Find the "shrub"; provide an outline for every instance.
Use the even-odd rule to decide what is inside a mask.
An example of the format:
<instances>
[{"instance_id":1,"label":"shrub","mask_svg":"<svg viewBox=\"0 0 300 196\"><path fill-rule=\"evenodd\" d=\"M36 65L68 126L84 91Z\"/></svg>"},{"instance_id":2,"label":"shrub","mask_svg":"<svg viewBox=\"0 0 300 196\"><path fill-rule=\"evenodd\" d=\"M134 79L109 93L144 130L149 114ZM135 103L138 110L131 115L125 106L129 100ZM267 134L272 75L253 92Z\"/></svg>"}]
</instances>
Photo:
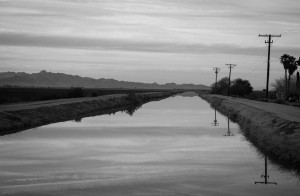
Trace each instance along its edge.
<instances>
[{"instance_id":1,"label":"shrub","mask_svg":"<svg viewBox=\"0 0 300 196\"><path fill-rule=\"evenodd\" d=\"M83 97L84 93L83 95L83 89L80 87L71 87L73 88L69 89L68 93L68 97L70 98L74 98Z\"/></svg>"},{"instance_id":2,"label":"shrub","mask_svg":"<svg viewBox=\"0 0 300 196\"><path fill-rule=\"evenodd\" d=\"M98 95L98 93L96 92L94 92L90 95L93 97L97 97Z\"/></svg>"},{"instance_id":3,"label":"shrub","mask_svg":"<svg viewBox=\"0 0 300 196\"><path fill-rule=\"evenodd\" d=\"M139 104L143 102L143 100L134 93L132 91L131 94L130 92L126 98L126 100L127 100L135 104Z\"/></svg>"},{"instance_id":4,"label":"shrub","mask_svg":"<svg viewBox=\"0 0 300 196\"><path fill-rule=\"evenodd\" d=\"M253 89L249 81L238 78L239 79L236 79L231 82L230 93L232 95L243 96L247 95L251 93ZM211 85L211 93L216 94L227 95L228 91L228 87L229 79L226 77L225 77L221 79L215 85L215 83Z\"/></svg>"}]
</instances>

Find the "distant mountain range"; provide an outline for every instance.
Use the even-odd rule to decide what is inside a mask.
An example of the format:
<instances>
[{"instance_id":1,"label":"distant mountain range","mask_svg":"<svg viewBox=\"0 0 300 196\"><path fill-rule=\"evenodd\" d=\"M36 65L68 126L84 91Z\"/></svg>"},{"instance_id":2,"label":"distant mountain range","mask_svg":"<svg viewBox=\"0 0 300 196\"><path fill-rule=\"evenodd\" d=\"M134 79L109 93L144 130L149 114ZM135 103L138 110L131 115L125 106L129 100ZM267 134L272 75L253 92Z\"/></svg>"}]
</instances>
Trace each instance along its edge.
<instances>
[{"instance_id":1,"label":"distant mountain range","mask_svg":"<svg viewBox=\"0 0 300 196\"><path fill-rule=\"evenodd\" d=\"M54 73L43 70L42 72L29 74L24 72L0 72L0 86L24 86L47 87L73 87L96 88L123 88L130 89L134 88L143 89L201 89L209 89L209 87L201 84L197 85L193 84L181 84L169 83L161 85L156 83L142 83L136 82L120 81L112 79L105 79L103 78L97 79L86 77L81 77L77 75L70 75L62 73Z\"/></svg>"}]
</instances>

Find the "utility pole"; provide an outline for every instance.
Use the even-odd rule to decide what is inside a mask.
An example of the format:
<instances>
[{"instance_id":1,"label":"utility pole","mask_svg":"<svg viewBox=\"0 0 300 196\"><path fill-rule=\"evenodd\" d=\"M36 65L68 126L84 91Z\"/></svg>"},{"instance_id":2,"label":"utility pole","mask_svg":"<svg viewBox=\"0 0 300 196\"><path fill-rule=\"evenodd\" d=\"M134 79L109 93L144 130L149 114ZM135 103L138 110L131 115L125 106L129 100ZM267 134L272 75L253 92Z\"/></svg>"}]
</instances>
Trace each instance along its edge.
<instances>
[{"instance_id":1,"label":"utility pole","mask_svg":"<svg viewBox=\"0 0 300 196\"><path fill-rule=\"evenodd\" d=\"M234 64L226 64L229 68L230 69L229 76L228 89L228 97L230 94L230 84L231 80L230 82L231 76L231 69L235 66L237 65Z\"/></svg>"},{"instance_id":2,"label":"utility pole","mask_svg":"<svg viewBox=\"0 0 300 196\"><path fill-rule=\"evenodd\" d=\"M268 40L265 41L266 44L268 44L268 57L267 70L267 74L266 89L266 102L268 102L268 99L269 95L268 97L269 78L270 62L270 51L271 45L273 42L272 37L281 37L281 35L275 35L267 34L263 35L259 34L259 37L268 37Z\"/></svg>"},{"instance_id":3,"label":"utility pole","mask_svg":"<svg viewBox=\"0 0 300 196\"><path fill-rule=\"evenodd\" d=\"M267 157L265 154L265 170L264 174L261 175L261 178L264 178L264 181L255 181L255 184L259 183L260 184L267 184L265 185L269 184L273 184L277 185L277 182L272 182L268 181L269 178L267 164L268 166L267 161Z\"/></svg>"},{"instance_id":4,"label":"utility pole","mask_svg":"<svg viewBox=\"0 0 300 196\"><path fill-rule=\"evenodd\" d=\"M215 87L217 87L217 75L220 70L220 68L218 67L214 67L213 69L215 72L216 76Z\"/></svg>"}]
</instances>

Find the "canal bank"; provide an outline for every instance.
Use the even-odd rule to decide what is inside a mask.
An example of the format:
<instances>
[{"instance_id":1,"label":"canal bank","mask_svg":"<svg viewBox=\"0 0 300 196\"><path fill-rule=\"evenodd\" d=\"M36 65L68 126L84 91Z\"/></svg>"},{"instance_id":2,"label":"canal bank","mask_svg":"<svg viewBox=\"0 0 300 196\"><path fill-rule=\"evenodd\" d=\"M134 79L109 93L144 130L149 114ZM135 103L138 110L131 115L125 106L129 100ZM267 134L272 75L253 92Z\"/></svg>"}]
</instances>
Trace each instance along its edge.
<instances>
[{"instance_id":1,"label":"canal bank","mask_svg":"<svg viewBox=\"0 0 300 196\"><path fill-rule=\"evenodd\" d=\"M217 95L207 94L200 94L201 97L210 103L212 107L216 109L223 114L230 117L230 119L238 123L246 137L249 140L262 152L275 162L277 162L288 168L297 169L299 172L300 166L300 112L299 108L271 103L261 102L250 100Z\"/></svg>"},{"instance_id":2,"label":"canal bank","mask_svg":"<svg viewBox=\"0 0 300 196\"><path fill-rule=\"evenodd\" d=\"M8 195L12 196L29 195L64 196L68 195L77 196L85 195L96 196L129 195L170 195L174 196L191 195L230 196L234 195L253 196L293 196L300 192L299 177L288 171L283 171L269 160L266 169L265 161L239 130L239 126L231 121L228 125L228 118L215 111L206 101L197 96L189 96L185 94L147 103L130 115L126 112L117 112L113 115L100 115L84 118L79 122L69 121L51 124L24 131L17 134L12 134L1 137L0 148L1 163L0 182L0 195ZM275 182L278 184L260 184L254 183L264 181L260 176L267 170L268 182ZM234 136L230 137L224 136L229 127ZM212 126L213 119L217 119L220 126Z\"/></svg>"},{"instance_id":3,"label":"canal bank","mask_svg":"<svg viewBox=\"0 0 300 196\"><path fill-rule=\"evenodd\" d=\"M70 120L79 120L84 117L113 113L117 111L124 110L130 113L136 108L147 102L166 98L176 93L173 92L153 92L149 93L142 93L120 94L110 95L95 97L91 97L68 99L53 100L47 101L32 102L20 104L0 105L0 135L5 135L48 124Z\"/></svg>"}]
</instances>

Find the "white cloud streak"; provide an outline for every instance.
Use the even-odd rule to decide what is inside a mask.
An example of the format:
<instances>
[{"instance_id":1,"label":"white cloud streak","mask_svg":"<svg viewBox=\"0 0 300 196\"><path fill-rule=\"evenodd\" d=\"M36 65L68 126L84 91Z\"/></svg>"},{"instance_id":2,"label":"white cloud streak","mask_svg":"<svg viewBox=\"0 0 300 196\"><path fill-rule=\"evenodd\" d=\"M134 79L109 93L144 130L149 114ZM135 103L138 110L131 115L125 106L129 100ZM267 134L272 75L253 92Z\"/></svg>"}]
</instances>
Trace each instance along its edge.
<instances>
[{"instance_id":1,"label":"white cloud streak","mask_svg":"<svg viewBox=\"0 0 300 196\"><path fill-rule=\"evenodd\" d=\"M173 58L170 53L189 60L183 63L186 70L193 69L198 60L197 58L190 58L190 54L202 56L206 54L212 54L216 57L203 62L197 66L205 69L210 63L213 67L222 59L224 64L234 62L241 65L245 64L252 65L245 60L260 58L267 54L263 39L257 37L259 33L283 34L282 38L274 40L271 56L276 59L285 52L294 55L300 55L300 41L299 37L300 25L299 0L267 0L263 1L233 0L163 0L51 0L47 1L33 0L12 0L8 1L0 1L0 45L2 49L12 52L11 47L27 48L33 55L41 48L58 48L56 62L67 71L69 65L59 52L70 50L86 51L89 55L91 50L100 51L113 51L115 55L108 60L110 64L106 65L101 60L96 67L95 63L83 63L85 58L77 56L76 60L92 72L92 67L98 69L101 64L103 69L109 67L115 70L121 70L117 76L121 76L124 70L129 69L126 65L130 64L129 56L136 56L140 63L139 70L147 70L154 65L150 58L156 58L158 64L169 64L171 70L176 70L178 66L173 66ZM1 62L5 62L0 70L13 66L17 59L8 60L12 56L4 56L5 52L0 55ZM34 55L21 57L21 53L16 52L16 56L21 59L31 58L37 68L38 60ZM40 60L40 69L47 69L49 63ZM169 79L175 82L179 80L175 77ZM251 57L245 59L240 57L242 55ZM129 77L135 80L131 73ZM46 53L41 55L47 57Z\"/></svg>"}]
</instances>

